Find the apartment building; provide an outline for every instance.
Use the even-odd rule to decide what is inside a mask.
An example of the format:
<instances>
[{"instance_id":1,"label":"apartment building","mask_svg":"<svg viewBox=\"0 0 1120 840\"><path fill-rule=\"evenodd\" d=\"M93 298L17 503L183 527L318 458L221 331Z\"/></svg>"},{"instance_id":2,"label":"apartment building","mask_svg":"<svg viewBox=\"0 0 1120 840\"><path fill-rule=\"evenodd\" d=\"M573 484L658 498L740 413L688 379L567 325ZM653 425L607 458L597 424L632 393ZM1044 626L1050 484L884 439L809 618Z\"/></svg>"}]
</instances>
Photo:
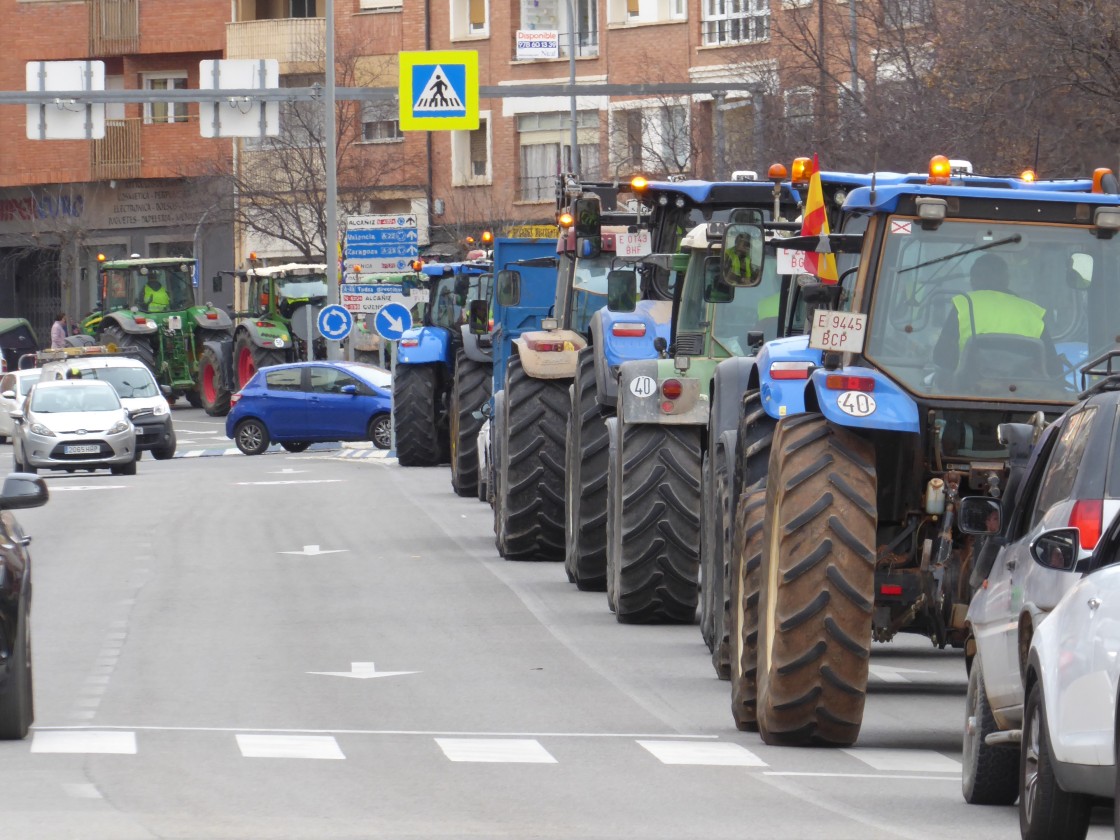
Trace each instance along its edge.
<instances>
[{"instance_id":1,"label":"apartment building","mask_svg":"<svg viewBox=\"0 0 1120 840\"><path fill-rule=\"evenodd\" d=\"M422 245L460 241L483 230L554 221L555 174L576 168L585 180L627 180L634 175L718 178L811 151L845 114L845 98L877 78L893 59L881 32L921 27L929 19L929 0L613 0L334 0L337 86L396 89L399 51L477 50L482 87L537 85L534 95L491 97L480 102L480 126L474 131L401 132L396 101L339 102L337 109L339 213L414 213L418 218ZM28 316L42 333L59 305L78 316L95 305L96 254L200 255L205 275L243 265L250 252L265 260L322 259L324 222L321 103L295 100L281 105L281 137L238 141L200 138L198 104L109 105L103 141L28 141L23 107L0 108L0 313ZM105 62L108 88L163 90L197 88L200 59L278 59L282 87L304 88L325 81L325 0L0 0L10 31L20 32L0 57L0 90L22 90L26 61L95 58ZM644 90L570 97L548 93L573 75L579 84L645 85ZM719 88L668 93L660 87L689 83ZM571 149L573 109L577 152Z\"/></svg>"}]
</instances>

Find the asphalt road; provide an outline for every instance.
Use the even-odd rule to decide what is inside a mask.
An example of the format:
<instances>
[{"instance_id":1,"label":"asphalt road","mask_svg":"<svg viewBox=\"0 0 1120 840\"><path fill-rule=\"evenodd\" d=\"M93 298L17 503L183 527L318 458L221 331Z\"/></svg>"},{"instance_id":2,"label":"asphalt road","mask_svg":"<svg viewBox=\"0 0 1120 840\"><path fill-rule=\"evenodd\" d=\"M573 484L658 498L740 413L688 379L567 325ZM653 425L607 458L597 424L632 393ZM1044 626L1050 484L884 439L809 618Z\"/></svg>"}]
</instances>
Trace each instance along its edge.
<instances>
[{"instance_id":1,"label":"asphalt road","mask_svg":"<svg viewBox=\"0 0 1120 840\"><path fill-rule=\"evenodd\" d=\"M448 469L404 469L374 449L206 458L230 445L213 433L222 423L193 410L176 409L181 456L163 463L144 458L137 476L48 475L52 498L46 507L19 514L33 541L36 728L24 742L0 743L0 837L97 840L168 838L729 838L1017 838L1016 809L967 806L960 796L960 738L965 686L963 658L914 638L875 648L866 721L858 746L849 750L771 748L733 727L727 683L716 680L697 626L634 627L616 624L602 593L580 593L567 583L560 564L507 563L495 555L489 507L452 495ZM1113 835L1103 810L1090 836Z\"/></svg>"}]
</instances>

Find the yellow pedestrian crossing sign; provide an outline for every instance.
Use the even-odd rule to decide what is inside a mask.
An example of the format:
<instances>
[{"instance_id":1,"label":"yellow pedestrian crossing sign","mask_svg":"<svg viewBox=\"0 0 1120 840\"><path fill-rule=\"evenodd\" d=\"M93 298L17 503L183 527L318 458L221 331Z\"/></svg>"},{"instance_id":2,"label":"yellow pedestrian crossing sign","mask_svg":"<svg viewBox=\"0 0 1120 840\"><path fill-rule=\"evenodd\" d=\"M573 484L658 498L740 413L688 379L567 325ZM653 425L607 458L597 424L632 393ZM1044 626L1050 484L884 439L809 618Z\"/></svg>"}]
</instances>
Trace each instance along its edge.
<instances>
[{"instance_id":1,"label":"yellow pedestrian crossing sign","mask_svg":"<svg viewBox=\"0 0 1120 840\"><path fill-rule=\"evenodd\" d=\"M476 130L479 126L478 56L476 51L418 51L399 53L399 119L401 130Z\"/></svg>"}]
</instances>

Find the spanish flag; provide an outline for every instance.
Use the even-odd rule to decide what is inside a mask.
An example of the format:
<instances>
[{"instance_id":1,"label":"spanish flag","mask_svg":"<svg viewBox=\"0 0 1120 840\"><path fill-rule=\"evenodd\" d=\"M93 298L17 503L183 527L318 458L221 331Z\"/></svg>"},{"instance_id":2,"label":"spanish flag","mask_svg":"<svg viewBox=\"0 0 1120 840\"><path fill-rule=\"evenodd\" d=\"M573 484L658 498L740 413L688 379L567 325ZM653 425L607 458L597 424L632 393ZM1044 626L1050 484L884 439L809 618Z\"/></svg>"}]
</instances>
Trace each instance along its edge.
<instances>
[{"instance_id":1,"label":"spanish flag","mask_svg":"<svg viewBox=\"0 0 1120 840\"><path fill-rule=\"evenodd\" d=\"M818 158L814 154L812 173L810 177L807 197L803 208L801 236L828 236L829 228L820 177L820 168ZM805 264L807 272L816 275L823 283L834 284L838 282L838 273L834 254L827 252L805 252ZM827 237L821 242L827 250Z\"/></svg>"}]
</instances>

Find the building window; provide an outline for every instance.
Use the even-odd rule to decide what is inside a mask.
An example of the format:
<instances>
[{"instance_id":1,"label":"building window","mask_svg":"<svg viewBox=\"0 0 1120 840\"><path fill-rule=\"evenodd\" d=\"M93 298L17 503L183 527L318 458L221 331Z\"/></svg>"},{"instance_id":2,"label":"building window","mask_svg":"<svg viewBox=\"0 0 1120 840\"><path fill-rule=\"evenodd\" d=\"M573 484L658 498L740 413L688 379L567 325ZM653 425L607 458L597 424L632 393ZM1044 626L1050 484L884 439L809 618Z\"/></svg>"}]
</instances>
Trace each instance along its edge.
<instances>
[{"instance_id":1,"label":"building window","mask_svg":"<svg viewBox=\"0 0 1120 840\"><path fill-rule=\"evenodd\" d=\"M599 55L598 0L521 0L521 28L531 30L558 31L560 56L565 57L570 55L572 26L569 18L568 3L572 3L575 19L576 57ZM627 5L632 0L617 0L622 3L621 15L626 13Z\"/></svg>"},{"instance_id":2,"label":"building window","mask_svg":"<svg viewBox=\"0 0 1120 840\"><path fill-rule=\"evenodd\" d=\"M489 0L451 0L451 38L476 37L488 36L488 6Z\"/></svg>"},{"instance_id":3,"label":"building window","mask_svg":"<svg viewBox=\"0 0 1120 840\"><path fill-rule=\"evenodd\" d=\"M704 44L710 46L757 42L769 39L770 15L770 0L703 0L703 17L702 28Z\"/></svg>"},{"instance_id":4,"label":"building window","mask_svg":"<svg viewBox=\"0 0 1120 840\"><path fill-rule=\"evenodd\" d=\"M403 7L403 0L360 0L359 6L360 10L395 10L400 11Z\"/></svg>"},{"instance_id":5,"label":"building window","mask_svg":"<svg viewBox=\"0 0 1120 840\"><path fill-rule=\"evenodd\" d=\"M144 105L144 123L168 123L185 122L187 118L187 102L149 102ZM145 74L143 78L143 86L145 90L154 91L187 90L187 74L183 73L175 73Z\"/></svg>"},{"instance_id":6,"label":"building window","mask_svg":"<svg viewBox=\"0 0 1120 840\"><path fill-rule=\"evenodd\" d=\"M483 112L480 116L478 129L452 132L452 186L460 186L486 185L492 183L490 121L489 112Z\"/></svg>"},{"instance_id":7,"label":"building window","mask_svg":"<svg viewBox=\"0 0 1120 840\"><path fill-rule=\"evenodd\" d=\"M688 170L691 160L691 137L688 105L680 103L665 103L657 105L643 105L617 109L612 113L611 150L611 162L614 173L619 176L635 172L647 174L680 174Z\"/></svg>"},{"instance_id":8,"label":"building window","mask_svg":"<svg viewBox=\"0 0 1120 840\"><path fill-rule=\"evenodd\" d=\"M812 124L814 117L814 111L815 93L813 88L802 87L785 91L783 95L784 99L784 115L788 124L805 126Z\"/></svg>"},{"instance_id":9,"label":"building window","mask_svg":"<svg viewBox=\"0 0 1120 840\"><path fill-rule=\"evenodd\" d=\"M517 117L519 148L520 180L519 200L525 202L555 201L557 175L572 171L570 120L568 112L523 113ZM580 111L577 116L577 136L580 176L586 180L598 179L600 171L598 135L599 120L597 111Z\"/></svg>"},{"instance_id":10,"label":"building window","mask_svg":"<svg viewBox=\"0 0 1120 840\"><path fill-rule=\"evenodd\" d=\"M631 23L652 23L687 19L687 0L609 0L608 7L609 22L614 24Z\"/></svg>"},{"instance_id":11,"label":"building window","mask_svg":"<svg viewBox=\"0 0 1120 840\"><path fill-rule=\"evenodd\" d=\"M883 4L884 22L890 28L899 29L927 24L932 19L931 0L888 0Z\"/></svg>"},{"instance_id":12,"label":"building window","mask_svg":"<svg viewBox=\"0 0 1120 840\"><path fill-rule=\"evenodd\" d=\"M396 102L364 102L361 111L362 133L362 140L366 142L377 142L398 141L404 139L399 123L399 110Z\"/></svg>"},{"instance_id":13,"label":"building window","mask_svg":"<svg viewBox=\"0 0 1120 840\"><path fill-rule=\"evenodd\" d=\"M311 18L316 17L316 0L289 0L289 10L291 18Z\"/></svg>"}]
</instances>

